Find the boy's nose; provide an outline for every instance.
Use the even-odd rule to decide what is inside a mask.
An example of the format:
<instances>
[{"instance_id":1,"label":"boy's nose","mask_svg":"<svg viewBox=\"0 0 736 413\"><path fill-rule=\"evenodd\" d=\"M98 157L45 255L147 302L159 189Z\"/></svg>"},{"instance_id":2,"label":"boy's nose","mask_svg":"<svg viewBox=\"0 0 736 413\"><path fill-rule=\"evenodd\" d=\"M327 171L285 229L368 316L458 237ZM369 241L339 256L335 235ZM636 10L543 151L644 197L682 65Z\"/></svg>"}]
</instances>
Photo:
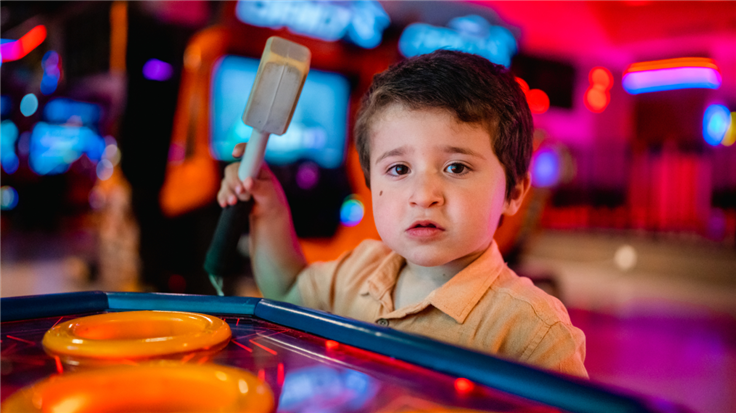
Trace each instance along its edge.
<instances>
[{"instance_id":1,"label":"boy's nose","mask_svg":"<svg viewBox=\"0 0 736 413\"><path fill-rule=\"evenodd\" d=\"M439 178L430 176L421 176L416 178L409 200L410 204L425 208L444 204L444 196Z\"/></svg>"}]
</instances>

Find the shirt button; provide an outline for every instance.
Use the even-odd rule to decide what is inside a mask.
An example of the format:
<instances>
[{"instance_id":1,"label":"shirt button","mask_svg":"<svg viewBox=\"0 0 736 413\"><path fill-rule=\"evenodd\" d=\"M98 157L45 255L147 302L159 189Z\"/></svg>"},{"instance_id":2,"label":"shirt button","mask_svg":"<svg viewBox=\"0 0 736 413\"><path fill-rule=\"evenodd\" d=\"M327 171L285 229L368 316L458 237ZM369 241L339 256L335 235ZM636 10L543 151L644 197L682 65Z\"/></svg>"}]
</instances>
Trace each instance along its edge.
<instances>
[{"instance_id":1,"label":"shirt button","mask_svg":"<svg viewBox=\"0 0 736 413\"><path fill-rule=\"evenodd\" d=\"M382 319L377 320L377 324L385 327L389 325L389 321L386 319L384 318L380 318Z\"/></svg>"}]
</instances>

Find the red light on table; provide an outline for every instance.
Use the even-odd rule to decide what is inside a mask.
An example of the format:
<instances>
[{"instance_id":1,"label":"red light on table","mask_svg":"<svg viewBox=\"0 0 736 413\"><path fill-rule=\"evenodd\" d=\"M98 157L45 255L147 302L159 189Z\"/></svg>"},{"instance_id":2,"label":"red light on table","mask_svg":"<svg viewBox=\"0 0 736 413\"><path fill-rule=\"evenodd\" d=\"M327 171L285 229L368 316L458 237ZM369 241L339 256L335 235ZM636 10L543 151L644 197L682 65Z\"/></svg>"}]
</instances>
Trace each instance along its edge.
<instances>
[{"instance_id":1,"label":"red light on table","mask_svg":"<svg viewBox=\"0 0 736 413\"><path fill-rule=\"evenodd\" d=\"M466 394L470 392L474 389L475 386L473 382L467 379L463 378L457 378L454 383L455 388L457 392L464 394Z\"/></svg>"},{"instance_id":2,"label":"red light on table","mask_svg":"<svg viewBox=\"0 0 736 413\"><path fill-rule=\"evenodd\" d=\"M339 345L340 344L336 341L332 340L327 340L325 344L327 350L332 350L336 349Z\"/></svg>"},{"instance_id":3,"label":"red light on table","mask_svg":"<svg viewBox=\"0 0 736 413\"><path fill-rule=\"evenodd\" d=\"M591 112L600 113L604 111L610 102L610 90L613 85L613 77L609 70L603 67L594 67L589 73L590 87L586 90L584 102L586 106Z\"/></svg>"}]
</instances>

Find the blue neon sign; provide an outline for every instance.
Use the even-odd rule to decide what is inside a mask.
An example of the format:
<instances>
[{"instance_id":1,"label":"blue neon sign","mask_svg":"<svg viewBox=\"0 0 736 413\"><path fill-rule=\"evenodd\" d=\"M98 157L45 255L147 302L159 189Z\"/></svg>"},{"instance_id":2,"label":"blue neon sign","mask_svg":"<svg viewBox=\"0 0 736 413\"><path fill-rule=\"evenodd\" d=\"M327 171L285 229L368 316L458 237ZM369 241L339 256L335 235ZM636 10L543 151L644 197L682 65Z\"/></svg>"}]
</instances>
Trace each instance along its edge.
<instances>
[{"instance_id":1,"label":"blue neon sign","mask_svg":"<svg viewBox=\"0 0 736 413\"><path fill-rule=\"evenodd\" d=\"M406 57L429 53L442 48L467 52L482 56L494 63L509 67L511 63L511 58L518 50L517 42L512 33L504 27L492 25L482 17L475 15L453 18L448 24L448 28L438 27L422 23L417 23L409 25L402 34L399 41L399 50Z\"/></svg>"},{"instance_id":2,"label":"blue neon sign","mask_svg":"<svg viewBox=\"0 0 736 413\"><path fill-rule=\"evenodd\" d=\"M240 0L236 7L236 15L238 19L247 24L276 29L286 28L295 33L327 41L335 41L345 38L363 48L374 48L380 44L383 32L390 22L388 15L376 0L337 1L254 1Z\"/></svg>"}]
</instances>

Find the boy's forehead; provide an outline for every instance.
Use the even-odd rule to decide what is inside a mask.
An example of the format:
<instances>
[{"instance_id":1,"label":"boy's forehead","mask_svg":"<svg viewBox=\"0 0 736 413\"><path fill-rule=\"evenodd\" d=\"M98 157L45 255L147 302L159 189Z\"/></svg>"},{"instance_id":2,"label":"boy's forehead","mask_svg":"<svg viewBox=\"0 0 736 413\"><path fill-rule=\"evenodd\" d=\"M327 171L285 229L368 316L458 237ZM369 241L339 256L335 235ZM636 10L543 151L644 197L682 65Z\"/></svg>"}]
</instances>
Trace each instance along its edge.
<instances>
[{"instance_id":1,"label":"boy's forehead","mask_svg":"<svg viewBox=\"0 0 736 413\"><path fill-rule=\"evenodd\" d=\"M459 131L468 126L480 127L488 134L488 138L492 145L493 137L490 131L497 129L494 127L490 127L480 122L462 122L453 111L447 109L432 107L412 108L399 104L391 104L380 110L372 117L369 138L370 139L369 150L373 145L377 130L401 125L406 119L418 116L425 116L434 119L439 118L446 126L452 130ZM391 136L389 143L393 146L399 146L404 139L402 134ZM454 139L462 139L462 134L459 138L457 135Z\"/></svg>"}]
</instances>

